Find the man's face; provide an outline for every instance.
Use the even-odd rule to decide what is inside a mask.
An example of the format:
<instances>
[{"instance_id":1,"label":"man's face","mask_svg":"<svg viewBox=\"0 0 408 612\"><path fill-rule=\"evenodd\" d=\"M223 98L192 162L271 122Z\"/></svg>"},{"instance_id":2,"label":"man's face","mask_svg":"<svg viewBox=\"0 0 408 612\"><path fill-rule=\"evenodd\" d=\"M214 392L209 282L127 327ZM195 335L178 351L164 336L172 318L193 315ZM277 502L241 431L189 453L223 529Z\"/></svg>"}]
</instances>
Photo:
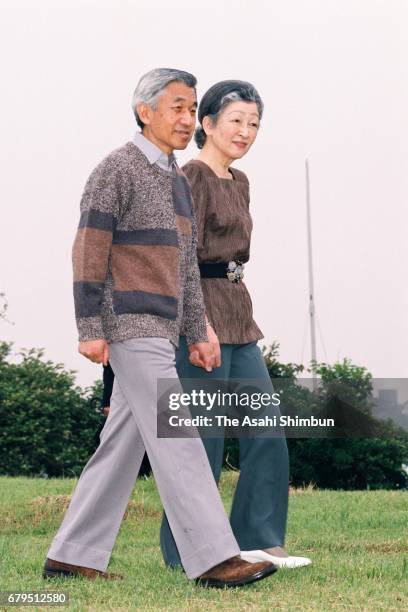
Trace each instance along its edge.
<instances>
[{"instance_id":1,"label":"man's face","mask_svg":"<svg viewBox=\"0 0 408 612\"><path fill-rule=\"evenodd\" d=\"M145 104L138 105L138 113L144 124L143 135L154 143L165 153L169 154L175 149L185 149L190 141L194 133L197 102L195 90L181 82L171 82L163 91L156 104L156 110Z\"/></svg>"}]
</instances>

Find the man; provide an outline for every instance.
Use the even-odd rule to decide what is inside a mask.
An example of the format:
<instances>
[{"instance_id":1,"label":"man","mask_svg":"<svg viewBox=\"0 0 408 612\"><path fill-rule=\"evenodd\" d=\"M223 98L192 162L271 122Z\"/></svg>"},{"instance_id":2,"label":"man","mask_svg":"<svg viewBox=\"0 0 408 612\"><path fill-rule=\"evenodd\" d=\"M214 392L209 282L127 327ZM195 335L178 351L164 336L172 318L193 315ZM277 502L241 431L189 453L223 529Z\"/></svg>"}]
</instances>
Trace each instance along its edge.
<instances>
[{"instance_id":1,"label":"man","mask_svg":"<svg viewBox=\"0 0 408 612\"><path fill-rule=\"evenodd\" d=\"M44 577L81 575L111 579L119 576L106 572L112 550L145 450L148 454L158 488L187 576L206 586L238 586L263 578L276 570L275 565L265 562L251 564L242 560L216 487L201 440L197 438L171 439L157 437L157 379L176 379L174 350L182 327L195 363L211 371L213 360L207 339L204 309L196 257L196 232L187 180L175 166L173 149L185 149L193 134L196 109L196 79L188 73L172 69L155 69L143 76L134 92L133 107L137 122L142 129L135 139L107 156L90 175L81 202L81 217L73 251L75 309L80 340L79 352L92 361L112 365L115 381L109 415L100 437L100 445L84 469L63 522L50 547L44 569Z\"/></svg>"}]
</instances>

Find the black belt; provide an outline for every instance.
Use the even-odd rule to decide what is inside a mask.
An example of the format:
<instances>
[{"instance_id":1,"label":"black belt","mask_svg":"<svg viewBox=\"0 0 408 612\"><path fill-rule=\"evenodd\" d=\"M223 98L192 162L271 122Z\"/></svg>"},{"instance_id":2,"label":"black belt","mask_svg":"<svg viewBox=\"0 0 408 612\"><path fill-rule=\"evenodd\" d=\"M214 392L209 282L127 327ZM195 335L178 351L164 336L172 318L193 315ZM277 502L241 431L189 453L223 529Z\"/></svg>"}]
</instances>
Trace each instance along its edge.
<instances>
[{"instance_id":1,"label":"black belt","mask_svg":"<svg viewBox=\"0 0 408 612\"><path fill-rule=\"evenodd\" d=\"M241 282L243 275L243 270L244 266L241 261L237 261L210 263L200 263L199 266L201 278L225 278L235 283Z\"/></svg>"},{"instance_id":2,"label":"black belt","mask_svg":"<svg viewBox=\"0 0 408 612\"><path fill-rule=\"evenodd\" d=\"M226 278L228 269L228 263L222 262L220 263L203 263L199 264L201 278Z\"/></svg>"}]
</instances>

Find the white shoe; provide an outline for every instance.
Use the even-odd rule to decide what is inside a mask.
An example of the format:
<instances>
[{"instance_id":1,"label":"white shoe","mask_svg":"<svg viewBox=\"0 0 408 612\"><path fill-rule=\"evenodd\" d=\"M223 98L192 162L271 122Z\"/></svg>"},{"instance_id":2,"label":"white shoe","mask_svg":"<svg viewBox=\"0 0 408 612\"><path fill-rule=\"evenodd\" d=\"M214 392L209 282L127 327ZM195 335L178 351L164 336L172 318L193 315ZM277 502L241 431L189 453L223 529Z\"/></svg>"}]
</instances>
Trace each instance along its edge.
<instances>
[{"instance_id":1,"label":"white shoe","mask_svg":"<svg viewBox=\"0 0 408 612\"><path fill-rule=\"evenodd\" d=\"M253 550L251 551L241 551L241 558L247 562L254 563L261 561L268 561L280 568L287 568L292 569L309 565L313 562L308 558L295 556L283 557L272 555L262 550Z\"/></svg>"}]
</instances>

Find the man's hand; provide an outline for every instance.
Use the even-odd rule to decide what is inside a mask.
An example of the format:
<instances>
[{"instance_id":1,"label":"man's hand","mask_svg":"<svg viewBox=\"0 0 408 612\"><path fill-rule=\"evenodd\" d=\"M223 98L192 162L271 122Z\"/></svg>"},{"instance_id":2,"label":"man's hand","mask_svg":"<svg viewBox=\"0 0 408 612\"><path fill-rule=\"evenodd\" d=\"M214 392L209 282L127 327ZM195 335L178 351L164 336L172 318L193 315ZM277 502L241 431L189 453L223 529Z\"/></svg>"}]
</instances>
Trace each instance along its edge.
<instances>
[{"instance_id":1,"label":"man's hand","mask_svg":"<svg viewBox=\"0 0 408 612\"><path fill-rule=\"evenodd\" d=\"M99 339L97 340L93 340L80 342L78 348L79 353L95 363L102 363L106 366L108 362L109 358L109 349L108 344L105 339Z\"/></svg>"},{"instance_id":2,"label":"man's hand","mask_svg":"<svg viewBox=\"0 0 408 612\"><path fill-rule=\"evenodd\" d=\"M208 342L199 343L193 344L188 346L189 354L189 360L191 364L200 367L204 368L207 372L211 372L215 361L211 344Z\"/></svg>"}]
</instances>

